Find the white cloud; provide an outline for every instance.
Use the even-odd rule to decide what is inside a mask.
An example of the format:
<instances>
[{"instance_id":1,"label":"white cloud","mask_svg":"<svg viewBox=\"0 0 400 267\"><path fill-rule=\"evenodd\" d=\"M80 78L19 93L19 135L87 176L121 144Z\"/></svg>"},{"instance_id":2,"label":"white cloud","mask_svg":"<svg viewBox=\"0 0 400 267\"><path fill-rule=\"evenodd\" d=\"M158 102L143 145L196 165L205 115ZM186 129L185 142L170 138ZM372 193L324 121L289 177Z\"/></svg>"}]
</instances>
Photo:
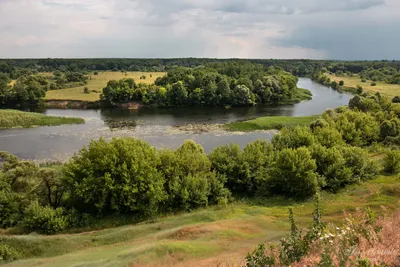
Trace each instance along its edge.
<instances>
[{"instance_id":1,"label":"white cloud","mask_svg":"<svg viewBox=\"0 0 400 267\"><path fill-rule=\"evenodd\" d=\"M340 35L343 28L347 38L351 38L351 33L356 37L360 29L364 29L363 25L376 21L388 28L399 23L396 7L400 8L398 0L309 0L125 0L0 0L0 35L0 57L190 57L240 57L263 58L314 58L337 57L339 52L332 45L324 43L328 38L331 43L333 38L316 36L315 33L322 35L323 29L331 30ZM374 47L368 46L366 53L373 54Z\"/></svg>"}]
</instances>

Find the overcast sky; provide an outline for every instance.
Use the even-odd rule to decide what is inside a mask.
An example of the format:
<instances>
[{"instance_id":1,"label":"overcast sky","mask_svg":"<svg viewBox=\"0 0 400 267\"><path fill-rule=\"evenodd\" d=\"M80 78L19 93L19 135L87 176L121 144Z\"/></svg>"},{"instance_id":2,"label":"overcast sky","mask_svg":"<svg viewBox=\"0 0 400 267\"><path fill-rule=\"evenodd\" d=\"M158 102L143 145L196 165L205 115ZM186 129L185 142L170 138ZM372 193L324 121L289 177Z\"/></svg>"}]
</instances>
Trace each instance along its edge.
<instances>
[{"instance_id":1,"label":"overcast sky","mask_svg":"<svg viewBox=\"0 0 400 267\"><path fill-rule=\"evenodd\" d=\"M359 59L400 59L400 0L0 0L0 58L13 58L82 57L110 57L145 58L164 57L270 58Z\"/></svg>"}]
</instances>

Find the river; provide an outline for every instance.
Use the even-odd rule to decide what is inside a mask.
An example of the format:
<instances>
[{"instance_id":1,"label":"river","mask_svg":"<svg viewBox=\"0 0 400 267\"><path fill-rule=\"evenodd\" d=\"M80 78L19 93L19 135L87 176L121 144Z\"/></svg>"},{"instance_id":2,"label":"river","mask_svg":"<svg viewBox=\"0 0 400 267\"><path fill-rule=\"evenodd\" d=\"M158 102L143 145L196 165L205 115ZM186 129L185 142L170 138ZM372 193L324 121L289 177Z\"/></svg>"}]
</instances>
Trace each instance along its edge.
<instances>
[{"instance_id":1,"label":"river","mask_svg":"<svg viewBox=\"0 0 400 267\"><path fill-rule=\"evenodd\" d=\"M189 133L177 131L174 126L179 125L204 123L208 124L223 123L254 118L262 116L301 116L319 114L328 108L335 108L342 105L347 105L351 94L341 93L322 85L316 83L307 78L299 78L298 87L310 90L314 96L312 100L292 105L285 105L262 107L242 107L229 109L217 108L154 109L126 110L117 109L95 110L49 109L45 111L46 115L81 117L86 120L85 124L79 125L70 125L51 127L40 127L36 128L0 130L0 151L6 151L24 159L41 160L65 160L87 144L93 139L119 137L133 137L142 139L159 148L178 148L186 139L191 139L202 145L207 153L215 147L223 144L236 143L243 147L251 141L263 138L272 139L273 132L234 133L224 132Z\"/></svg>"}]
</instances>

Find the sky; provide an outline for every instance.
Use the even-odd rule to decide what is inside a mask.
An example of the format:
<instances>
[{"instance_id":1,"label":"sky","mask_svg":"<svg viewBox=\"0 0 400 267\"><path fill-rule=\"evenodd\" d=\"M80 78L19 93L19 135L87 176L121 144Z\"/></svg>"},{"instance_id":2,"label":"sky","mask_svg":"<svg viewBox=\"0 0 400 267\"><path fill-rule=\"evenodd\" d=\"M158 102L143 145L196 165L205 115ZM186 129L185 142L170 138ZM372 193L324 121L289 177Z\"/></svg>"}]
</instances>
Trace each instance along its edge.
<instances>
[{"instance_id":1,"label":"sky","mask_svg":"<svg viewBox=\"0 0 400 267\"><path fill-rule=\"evenodd\" d=\"M400 59L400 0L0 0L0 58L107 58L111 57L124 58L164 58L187 57L227 58L300 58L354 60Z\"/></svg>"}]
</instances>

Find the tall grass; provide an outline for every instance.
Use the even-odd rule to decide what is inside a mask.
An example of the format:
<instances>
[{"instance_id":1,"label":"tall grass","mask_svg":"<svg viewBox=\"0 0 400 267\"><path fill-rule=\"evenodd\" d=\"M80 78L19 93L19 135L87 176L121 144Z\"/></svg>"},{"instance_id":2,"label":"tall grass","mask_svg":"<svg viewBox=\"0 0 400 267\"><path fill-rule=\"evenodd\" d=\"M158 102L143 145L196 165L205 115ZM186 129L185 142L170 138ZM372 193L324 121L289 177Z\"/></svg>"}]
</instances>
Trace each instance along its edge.
<instances>
[{"instance_id":1,"label":"tall grass","mask_svg":"<svg viewBox=\"0 0 400 267\"><path fill-rule=\"evenodd\" d=\"M0 244L15 249L20 259L30 259L16 262L12 266L31 266L35 265L46 266L106 266L98 261L110 262L109 266L125 266L137 263L145 263L171 266L175 264L188 265L192 262L207 259L207 266L217 266L217 262L226 262L225 254L230 253L240 260L259 243L268 242L276 242L287 234L290 229L290 225L287 221L287 213L288 207L293 207L297 221L300 227L307 225L312 221L313 201L296 202L281 198L271 198L258 201L239 200L225 208L217 207L210 207L189 213L172 215L137 224L115 227L122 224L117 222L122 217L115 216L115 221L97 222L99 227L95 227L84 233L66 233L53 236L0 234ZM398 176L381 176L374 180L351 186L338 194L322 193L321 202L323 209L323 217L327 222L342 225L347 215L344 211L354 213L358 207L363 208L370 207L377 211L381 211L380 206L388 206L388 212L397 210L398 206L400 187ZM390 229L381 231L383 235L390 237ZM366 249L364 253L374 253L374 250ZM103 227L114 227L108 229L98 230ZM129 224L129 218L123 218ZM388 243L394 239L386 239Z\"/></svg>"},{"instance_id":2,"label":"tall grass","mask_svg":"<svg viewBox=\"0 0 400 267\"><path fill-rule=\"evenodd\" d=\"M41 114L28 112L24 112L16 110L0 110L0 129L13 128L26 128L38 126L53 126L65 124L82 124L85 122L84 119L80 118L58 117L54 116L48 116Z\"/></svg>"},{"instance_id":3,"label":"tall grass","mask_svg":"<svg viewBox=\"0 0 400 267\"><path fill-rule=\"evenodd\" d=\"M261 117L253 120L240 122L235 122L224 125L226 129L232 131L243 131L266 130L270 130L274 129L279 130L285 127L306 126L315 120L319 118L319 115L312 115L314 116L294 117L279 116L267 117Z\"/></svg>"}]
</instances>

